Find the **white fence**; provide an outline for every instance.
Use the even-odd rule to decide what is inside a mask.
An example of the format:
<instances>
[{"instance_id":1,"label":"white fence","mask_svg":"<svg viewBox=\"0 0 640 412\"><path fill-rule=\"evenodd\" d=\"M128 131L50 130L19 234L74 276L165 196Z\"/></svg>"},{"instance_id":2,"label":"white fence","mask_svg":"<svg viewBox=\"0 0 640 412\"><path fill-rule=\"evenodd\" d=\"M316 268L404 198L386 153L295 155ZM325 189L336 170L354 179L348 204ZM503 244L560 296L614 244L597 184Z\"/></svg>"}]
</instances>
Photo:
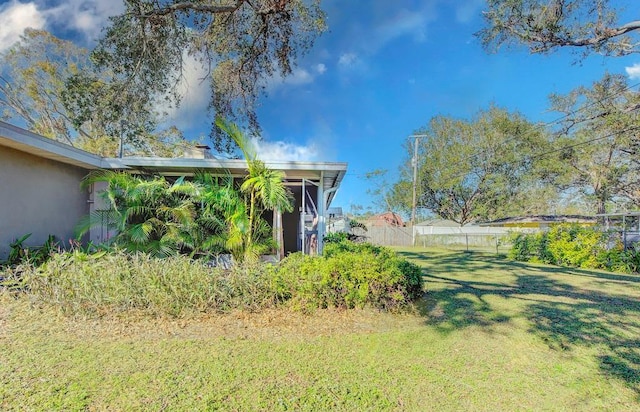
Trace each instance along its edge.
<instances>
[{"instance_id":1,"label":"white fence","mask_svg":"<svg viewBox=\"0 0 640 412\"><path fill-rule=\"evenodd\" d=\"M363 234L368 242L379 245L387 246L422 247L433 247L457 250L480 251L499 253L506 253L511 246L508 233L460 233L459 229L457 233L416 233L415 238L411 228L401 227L380 227L372 226Z\"/></svg>"}]
</instances>

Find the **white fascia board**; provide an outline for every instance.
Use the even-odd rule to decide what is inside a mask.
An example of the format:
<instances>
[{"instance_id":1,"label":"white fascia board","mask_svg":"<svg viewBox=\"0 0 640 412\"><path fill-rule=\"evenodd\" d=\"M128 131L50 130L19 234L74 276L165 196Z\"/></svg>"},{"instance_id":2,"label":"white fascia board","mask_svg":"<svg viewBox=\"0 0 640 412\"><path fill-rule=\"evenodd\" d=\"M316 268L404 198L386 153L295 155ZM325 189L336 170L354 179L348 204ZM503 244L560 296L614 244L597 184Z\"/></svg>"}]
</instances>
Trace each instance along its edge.
<instances>
[{"instance_id":1,"label":"white fascia board","mask_svg":"<svg viewBox=\"0 0 640 412\"><path fill-rule=\"evenodd\" d=\"M101 167L102 161L101 157L54 140L38 135L34 133L10 124L0 121L0 145L8 147L28 153L37 156L54 160L88 169L97 169Z\"/></svg>"}]
</instances>

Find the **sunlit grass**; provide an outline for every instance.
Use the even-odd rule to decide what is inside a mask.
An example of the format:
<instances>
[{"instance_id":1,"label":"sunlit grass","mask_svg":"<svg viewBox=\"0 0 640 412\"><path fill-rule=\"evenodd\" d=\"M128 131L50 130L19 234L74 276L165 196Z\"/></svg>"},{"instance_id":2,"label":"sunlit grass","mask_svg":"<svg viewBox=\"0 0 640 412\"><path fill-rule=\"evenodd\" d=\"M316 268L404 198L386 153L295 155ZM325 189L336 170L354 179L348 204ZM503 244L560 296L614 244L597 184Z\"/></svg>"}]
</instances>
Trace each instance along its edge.
<instances>
[{"instance_id":1,"label":"sunlit grass","mask_svg":"<svg viewBox=\"0 0 640 412\"><path fill-rule=\"evenodd\" d=\"M237 312L181 318L150 318L146 314L133 312L88 319L66 317L55 308L4 295L0 299L0 410L483 410L635 410L640 408L640 279L634 276L513 263L495 256L427 250L405 250L400 253L424 267L427 293L413 314L391 314L373 311L316 311L312 316L273 308L259 313Z\"/></svg>"}]
</instances>

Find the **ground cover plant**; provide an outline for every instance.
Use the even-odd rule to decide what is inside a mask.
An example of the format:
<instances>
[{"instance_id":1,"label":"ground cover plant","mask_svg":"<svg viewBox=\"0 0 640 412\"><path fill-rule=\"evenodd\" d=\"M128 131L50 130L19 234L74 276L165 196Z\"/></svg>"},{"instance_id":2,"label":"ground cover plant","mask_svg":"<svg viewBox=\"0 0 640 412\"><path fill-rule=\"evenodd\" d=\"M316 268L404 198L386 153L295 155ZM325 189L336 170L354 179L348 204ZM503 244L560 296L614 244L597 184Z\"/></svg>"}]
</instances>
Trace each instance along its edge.
<instances>
[{"instance_id":1,"label":"ground cover plant","mask_svg":"<svg viewBox=\"0 0 640 412\"><path fill-rule=\"evenodd\" d=\"M454 410L637 410L640 405L640 284L637 276L514 262L491 255L411 249L399 253L422 267L426 283L426 295L413 314L370 310L318 309L311 315L283 308L175 317L151 317L133 312L104 314L100 317L65 316L57 309L10 293L0 295L0 410L10 410Z\"/></svg>"}]
</instances>

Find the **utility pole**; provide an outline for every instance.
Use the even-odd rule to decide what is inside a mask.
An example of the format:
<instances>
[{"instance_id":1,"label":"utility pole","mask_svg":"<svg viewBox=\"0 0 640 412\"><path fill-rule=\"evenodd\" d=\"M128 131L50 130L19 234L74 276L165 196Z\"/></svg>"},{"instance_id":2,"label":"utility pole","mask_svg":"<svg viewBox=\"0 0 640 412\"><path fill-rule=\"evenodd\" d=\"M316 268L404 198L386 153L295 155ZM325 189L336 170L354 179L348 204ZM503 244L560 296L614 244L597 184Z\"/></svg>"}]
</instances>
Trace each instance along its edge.
<instances>
[{"instance_id":1,"label":"utility pole","mask_svg":"<svg viewBox=\"0 0 640 412\"><path fill-rule=\"evenodd\" d=\"M119 158L123 158L124 146L124 138L126 122L123 118L121 121L120 119L120 127L121 125L120 132L120 139L118 153Z\"/></svg>"},{"instance_id":2,"label":"utility pole","mask_svg":"<svg viewBox=\"0 0 640 412\"><path fill-rule=\"evenodd\" d=\"M417 182L418 160L418 142L420 137L428 137L428 135L422 134L418 135L412 135L408 137L414 138L414 151L412 160L413 172L413 182L412 213L411 218L412 228L415 224L416 217L417 199Z\"/></svg>"}]
</instances>

